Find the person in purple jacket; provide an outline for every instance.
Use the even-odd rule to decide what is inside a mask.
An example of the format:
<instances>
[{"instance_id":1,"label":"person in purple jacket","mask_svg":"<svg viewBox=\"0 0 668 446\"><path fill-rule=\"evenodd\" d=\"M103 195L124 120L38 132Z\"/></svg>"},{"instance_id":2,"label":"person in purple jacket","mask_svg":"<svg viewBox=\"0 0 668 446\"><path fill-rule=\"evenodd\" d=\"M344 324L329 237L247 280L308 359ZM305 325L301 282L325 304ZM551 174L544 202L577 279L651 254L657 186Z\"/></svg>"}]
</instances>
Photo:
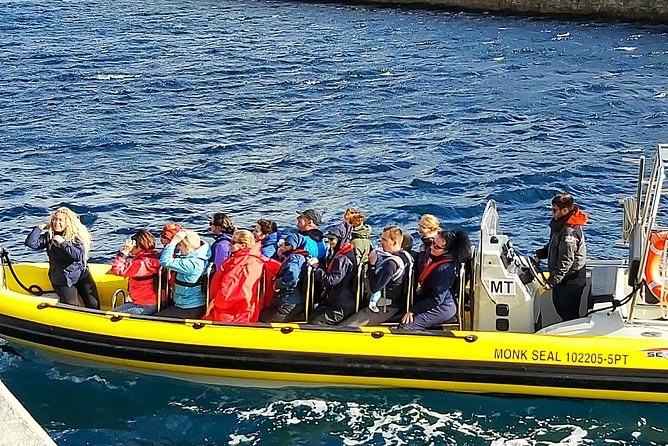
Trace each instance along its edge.
<instances>
[{"instance_id":1,"label":"person in purple jacket","mask_svg":"<svg viewBox=\"0 0 668 446\"><path fill-rule=\"evenodd\" d=\"M25 240L25 245L33 249L46 249L49 260L49 270L48 274L53 287L59 298L60 302L76 306L80 295L86 307L100 309L98 291L87 266L87 262L91 245L91 238L87 229L81 222L77 214L66 207L61 207L52 214L49 222L38 225L31 232Z\"/></svg>"},{"instance_id":2,"label":"person in purple jacket","mask_svg":"<svg viewBox=\"0 0 668 446\"><path fill-rule=\"evenodd\" d=\"M216 270L223 261L230 257L231 253L231 244L232 236L236 229L231 219L227 214L221 213L215 213L212 217L210 223L210 228L213 235L214 241L211 246L211 257L210 261L215 264Z\"/></svg>"}]
</instances>

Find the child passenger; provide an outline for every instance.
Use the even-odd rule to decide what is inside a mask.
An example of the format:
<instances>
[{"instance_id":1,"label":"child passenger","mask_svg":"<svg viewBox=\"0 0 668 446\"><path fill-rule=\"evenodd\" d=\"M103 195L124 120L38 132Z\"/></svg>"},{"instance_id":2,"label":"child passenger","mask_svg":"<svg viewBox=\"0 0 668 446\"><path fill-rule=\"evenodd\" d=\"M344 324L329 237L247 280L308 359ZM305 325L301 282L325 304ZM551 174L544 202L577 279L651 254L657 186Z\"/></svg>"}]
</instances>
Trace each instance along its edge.
<instances>
[{"instance_id":1,"label":"child passenger","mask_svg":"<svg viewBox=\"0 0 668 446\"><path fill-rule=\"evenodd\" d=\"M150 315L157 311L158 292L155 283L160 267L159 254L156 249L154 235L141 228L137 233L127 240L113 261L109 274L128 278L129 294L131 301L114 309L114 311L143 315Z\"/></svg>"}]
</instances>

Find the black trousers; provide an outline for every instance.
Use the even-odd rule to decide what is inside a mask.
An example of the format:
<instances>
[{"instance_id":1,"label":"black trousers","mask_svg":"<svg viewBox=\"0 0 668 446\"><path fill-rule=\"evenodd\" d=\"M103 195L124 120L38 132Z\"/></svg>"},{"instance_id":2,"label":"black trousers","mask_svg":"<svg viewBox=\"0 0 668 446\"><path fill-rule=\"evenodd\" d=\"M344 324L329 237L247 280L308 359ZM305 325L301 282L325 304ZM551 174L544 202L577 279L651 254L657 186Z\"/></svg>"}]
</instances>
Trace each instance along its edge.
<instances>
[{"instance_id":1,"label":"black trousers","mask_svg":"<svg viewBox=\"0 0 668 446\"><path fill-rule=\"evenodd\" d=\"M78 295L80 295L86 308L100 309L98 290L89 271L88 270L83 273L78 282L71 286L63 285L54 285L54 291L58 294L60 302L75 306L78 306Z\"/></svg>"},{"instance_id":2,"label":"black trousers","mask_svg":"<svg viewBox=\"0 0 668 446\"><path fill-rule=\"evenodd\" d=\"M552 298L557 314L565 321L576 319L580 317L579 310L582 296L586 283L585 269L583 269L556 285L552 290Z\"/></svg>"},{"instance_id":3,"label":"black trousers","mask_svg":"<svg viewBox=\"0 0 668 446\"><path fill-rule=\"evenodd\" d=\"M279 323L290 322L303 319L304 317L305 303L301 303L299 304L284 304L276 306L272 306L264 309L261 313L259 318L261 322L275 322Z\"/></svg>"},{"instance_id":4,"label":"black trousers","mask_svg":"<svg viewBox=\"0 0 668 446\"><path fill-rule=\"evenodd\" d=\"M204 314L206 309L205 305L187 309L181 308L173 305L165 308L158 312L153 314L153 316L157 316L170 318L185 319L200 319Z\"/></svg>"}]
</instances>

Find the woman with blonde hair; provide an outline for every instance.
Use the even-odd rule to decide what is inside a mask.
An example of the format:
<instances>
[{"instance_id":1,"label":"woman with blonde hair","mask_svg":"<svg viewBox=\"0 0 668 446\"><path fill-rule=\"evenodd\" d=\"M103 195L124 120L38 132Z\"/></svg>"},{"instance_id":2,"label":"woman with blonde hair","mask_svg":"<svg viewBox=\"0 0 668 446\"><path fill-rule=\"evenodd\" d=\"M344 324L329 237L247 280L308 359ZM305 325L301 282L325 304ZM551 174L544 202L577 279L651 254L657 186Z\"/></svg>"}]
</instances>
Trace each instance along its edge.
<instances>
[{"instance_id":1,"label":"woman with blonde hair","mask_svg":"<svg viewBox=\"0 0 668 446\"><path fill-rule=\"evenodd\" d=\"M156 316L168 317L184 319L198 319L204 314L206 307L206 299L202 287L202 280L206 280L205 272L211 254L209 245L201 241L199 235L190 230L182 230L177 233L165 247L160 257L160 264L176 273L173 297L174 304L154 314ZM178 249L181 255L177 258L174 252Z\"/></svg>"},{"instance_id":2,"label":"woman with blonde hair","mask_svg":"<svg viewBox=\"0 0 668 446\"><path fill-rule=\"evenodd\" d=\"M261 254L261 243L255 241L253 234L247 230L236 230L231 239L232 255L220 265L213 277L211 285L211 292L212 300L209 305L206 318L216 321L246 323L252 323L257 322L261 309L260 294L262 290L260 286L265 268L268 267L267 274L271 278L280 266L280 262L273 260L269 260Z\"/></svg>"},{"instance_id":3,"label":"woman with blonde hair","mask_svg":"<svg viewBox=\"0 0 668 446\"><path fill-rule=\"evenodd\" d=\"M49 222L38 225L31 232L25 240L25 245L33 249L45 249L49 258L49 277L60 302L77 306L79 293L86 307L99 309L99 300L98 291L87 266L88 259L91 247L91 237L87 229L81 222L78 215L66 207L61 207L52 213Z\"/></svg>"},{"instance_id":4,"label":"woman with blonde hair","mask_svg":"<svg viewBox=\"0 0 668 446\"><path fill-rule=\"evenodd\" d=\"M418 224L418 230L421 240L421 244L415 256L415 266L418 271L424 270L425 264L429 258L431 251L431 246L435 237L442 231L440 222L438 218L431 214L424 214L421 218Z\"/></svg>"}]
</instances>

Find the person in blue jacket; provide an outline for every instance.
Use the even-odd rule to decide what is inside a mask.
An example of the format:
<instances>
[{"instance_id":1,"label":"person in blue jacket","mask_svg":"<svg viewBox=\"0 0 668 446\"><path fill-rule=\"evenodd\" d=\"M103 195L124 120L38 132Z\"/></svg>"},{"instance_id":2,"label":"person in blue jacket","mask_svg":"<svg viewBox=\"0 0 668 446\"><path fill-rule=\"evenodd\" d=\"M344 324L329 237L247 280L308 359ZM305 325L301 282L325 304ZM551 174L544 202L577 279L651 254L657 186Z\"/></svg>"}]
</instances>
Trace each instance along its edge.
<instances>
[{"instance_id":1,"label":"person in blue jacket","mask_svg":"<svg viewBox=\"0 0 668 446\"><path fill-rule=\"evenodd\" d=\"M253 231L254 240L261 242L261 254L268 258L276 258L276 255L279 241L282 233L278 229L275 221L266 219L259 219Z\"/></svg>"},{"instance_id":2,"label":"person in blue jacket","mask_svg":"<svg viewBox=\"0 0 668 446\"><path fill-rule=\"evenodd\" d=\"M201 281L206 279L205 273L211 253L208 244L200 241L200 237L194 231L186 230L178 232L168 245L164 248L160 258L160 264L176 273L176 277L173 296L174 305L168 307L154 314L154 316L168 317L184 319L197 319L204 315L206 308L206 298L202 290ZM176 257L174 252L178 249L181 253L181 257Z\"/></svg>"},{"instance_id":3,"label":"person in blue jacket","mask_svg":"<svg viewBox=\"0 0 668 446\"><path fill-rule=\"evenodd\" d=\"M308 267L307 260L309 254L304 248L307 241L302 234L289 234L282 245L278 249L278 257L282 260L282 264L277 273L274 280L274 288L275 292L273 305L262 311L259 319L264 322L288 322L298 320L303 317L305 309L305 291L302 280L306 277Z\"/></svg>"},{"instance_id":4,"label":"person in blue jacket","mask_svg":"<svg viewBox=\"0 0 668 446\"><path fill-rule=\"evenodd\" d=\"M40 224L34 228L25 240L25 245L33 249L46 249L49 260L49 278L58 297L60 302L72 305L78 305L78 295L80 295L86 307L99 309L99 297L97 288L87 267L87 262L91 245L91 238L87 229L81 222L77 214L66 207L61 207L52 214L49 223Z\"/></svg>"},{"instance_id":5,"label":"person in blue jacket","mask_svg":"<svg viewBox=\"0 0 668 446\"><path fill-rule=\"evenodd\" d=\"M305 248L309 253L312 258L322 260L327 256L328 247L323 238L323 232L318 227L322 222L322 218L320 213L312 209L308 209L302 212L298 211L297 224L298 232L306 237L306 244Z\"/></svg>"},{"instance_id":6,"label":"person in blue jacket","mask_svg":"<svg viewBox=\"0 0 668 446\"><path fill-rule=\"evenodd\" d=\"M411 307L403 317L398 328L408 330L424 330L447 322L456 315L457 307L453 293L453 287L456 282L460 263L468 261L471 257L471 246L467 235L463 232L440 231L432 240L429 257L417 272L418 278L414 301Z\"/></svg>"}]
</instances>

